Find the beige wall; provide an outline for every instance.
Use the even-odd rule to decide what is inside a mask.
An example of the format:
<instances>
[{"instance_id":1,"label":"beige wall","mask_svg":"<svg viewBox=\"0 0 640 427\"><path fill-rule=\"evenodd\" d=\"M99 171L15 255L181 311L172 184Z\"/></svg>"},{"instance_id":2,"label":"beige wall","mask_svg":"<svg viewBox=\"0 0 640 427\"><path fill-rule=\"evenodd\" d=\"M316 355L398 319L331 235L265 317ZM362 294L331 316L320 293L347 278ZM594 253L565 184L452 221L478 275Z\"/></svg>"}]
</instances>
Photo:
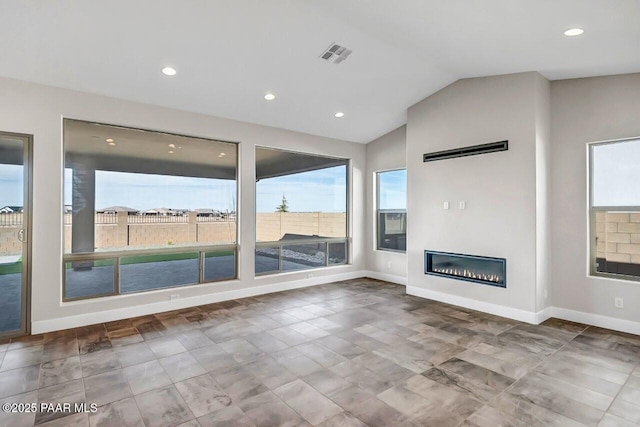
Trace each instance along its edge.
<instances>
[{"instance_id":1,"label":"beige wall","mask_svg":"<svg viewBox=\"0 0 640 427\"><path fill-rule=\"evenodd\" d=\"M407 128L408 211L408 282L410 286L514 309L530 317L536 311L537 281L536 249L537 239L537 137L536 114L544 114L544 108L536 104L540 76L535 72L460 80L427 98L409 109ZM507 289L424 275L424 250L442 251L507 258ZM423 163L422 154L431 152L509 139L509 151ZM444 201L450 202L450 210L443 210ZM458 209L461 201L466 202L466 210Z\"/></svg>"},{"instance_id":2,"label":"beige wall","mask_svg":"<svg viewBox=\"0 0 640 427\"><path fill-rule=\"evenodd\" d=\"M34 135L33 195L32 266L32 320L40 327L50 321L71 316L96 321L104 311L133 313L129 309L150 304L168 302L175 291L170 289L141 294L117 296L62 304L62 265L63 243L62 208L63 173L62 118L64 117L229 141L239 141L239 196L238 200L239 280L180 288L180 298L196 298L214 293L299 281L308 278L308 272L298 272L266 277L255 277L253 257L256 234L255 223L255 146L264 146L351 159L349 208L353 218L364 218L364 193L365 149L364 145L198 114L152 106L4 78L0 78L0 130ZM350 219L349 225L350 235L353 242L350 249L352 264L313 271L314 280L362 271L365 265L364 248L364 223Z\"/></svg>"},{"instance_id":3,"label":"beige wall","mask_svg":"<svg viewBox=\"0 0 640 427\"><path fill-rule=\"evenodd\" d=\"M0 227L0 256L5 255L14 255L22 251L22 242L19 241L19 232L22 226L8 226L4 227Z\"/></svg>"},{"instance_id":4,"label":"beige wall","mask_svg":"<svg viewBox=\"0 0 640 427\"><path fill-rule=\"evenodd\" d=\"M205 243L219 244L224 243L233 243L236 239L236 225L235 221L208 222L191 224L187 223L158 223L128 224L125 220L124 224L95 224L95 235L96 249L143 246L152 246L174 244ZM311 236L330 237L346 237L347 213L325 213L321 212L295 213L288 213L258 213L256 219L256 229L258 241L278 241L286 234L299 234ZM12 241L12 236L17 236L18 227L0 227L0 242ZM67 224L64 228L64 241L66 250L70 251L72 227ZM15 239L17 243L12 246L14 251L21 250L20 242ZM6 245L3 243L3 252Z\"/></svg>"},{"instance_id":5,"label":"beige wall","mask_svg":"<svg viewBox=\"0 0 640 427\"><path fill-rule=\"evenodd\" d=\"M596 236L589 237L587 188L588 184L587 157L587 143L592 142L640 136L640 74L635 74L557 81L551 82L552 122L552 212L553 275L552 304L557 307L640 322L640 285L636 282L616 280L588 276L590 239ZM614 297L624 297L624 309L614 308Z\"/></svg>"},{"instance_id":6,"label":"beige wall","mask_svg":"<svg viewBox=\"0 0 640 427\"><path fill-rule=\"evenodd\" d=\"M258 213L256 219L257 223L256 228L258 241L275 241L279 240L286 234L298 234L310 236L331 237L346 237L346 231L347 217L346 213L331 213L317 212L301 213L291 212L283 213L275 212L273 213Z\"/></svg>"},{"instance_id":7,"label":"beige wall","mask_svg":"<svg viewBox=\"0 0 640 427\"><path fill-rule=\"evenodd\" d=\"M596 212L597 257L606 259L608 261L627 263L640 264L640 213L634 212Z\"/></svg>"},{"instance_id":8,"label":"beige wall","mask_svg":"<svg viewBox=\"0 0 640 427\"><path fill-rule=\"evenodd\" d=\"M366 218L366 244L367 270L391 276L387 278L402 283L406 281L407 271L407 258L405 253L376 250L376 238L377 234L376 225L376 173L381 171L406 168L406 126L403 126L367 144L366 202L367 209ZM411 235L406 235L408 241Z\"/></svg>"}]
</instances>

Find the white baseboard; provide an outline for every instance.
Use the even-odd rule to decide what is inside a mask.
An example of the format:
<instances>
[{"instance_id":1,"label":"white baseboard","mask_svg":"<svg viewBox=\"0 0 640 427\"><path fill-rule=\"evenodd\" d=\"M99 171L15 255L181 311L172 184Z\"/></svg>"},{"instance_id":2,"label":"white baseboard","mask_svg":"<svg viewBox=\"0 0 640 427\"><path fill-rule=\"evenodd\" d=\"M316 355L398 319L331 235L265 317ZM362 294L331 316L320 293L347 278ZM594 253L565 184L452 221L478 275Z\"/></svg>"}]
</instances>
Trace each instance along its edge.
<instances>
[{"instance_id":1,"label":"white baseboard","mask_svg":"<svg viewBox=\"0 0 640 427\"><path fill-rule=\"evenodd\" d=\"M534 324L538 324L538 313L526 311L496 304L490 303L450 294L408 285L406 290L407 294L450 304L479 311L524 322Z\"/></svg>"},{"instance_id":2,"label":"white baseboard","mask_svg":"<svg viewBox=\"0 0 640 427\"><path fill-rule=\"evenodd\" d=\"M355 271L355 272L343 273L314 277L305 279L219 292L176 300L159 302L117 309L38 321L33 321L31 325L31 334L37 334L101 323L152 314L219 302L296 289L340 281L366 277L365 271Z\"/></svg>"},{"instance_id":3,"label":"white baseboard","mask_svg":"<svg viewBox=\"0 0 640 427\"><path fill-rule=\"evenodd\" d=\"M595 314L583 312L557 307L551 307L552 317L604 328L633 334L640 335L640 322L633 321Z\"/></svg>"},{"instance_id":4,"label":"white baseboard","mask_svg":"<svg viewBox=\"0 0 640 427\"><path fill-rule=\"evenodd\" d=\"M546 308L536 313L536 320L535 324L539 324L542 323L552 317L554 317L553 314L553 307L546 307Z\"/></svg>"},{"instance_id":5,"label":"white baseboard","mask_svg":"<svg viewBox=\"0 0 640 427\"><path fill-rule=\"evenodd\" d=\"M381 280L397 284L406 286L407 282L407 278L405 277L374 271L369 270L364 272L365 276L371 278Z\"/></svg>"},{"instance_id":6,"label":"white baseboard","mask_svg":"<svg viewBox=\"0 0 640 427\"><path fill-rule=\"evenodd\" d=\"M340 281L368 277L406 286L406 278L372 271L357 271L348 273L342 273L274 284L257 286L170 301L166 301L118 309L32 322L32 334L37 334L146 315L224 301L296 289ZM407 294L463 307L533 324L539 324L552 317L623 332L640 335L640 322L632 321L557 307L548 307L536 313L472 299L412 286L407 286L406 290Z\"/></svg>"},{"instance_id":7,"label":"white baseboard","mask_svg":"<svg viewBox=\"0 0 640 427\"><path fill-rule=\"evenodd\" d=\"M539 324L550 318L556 318L633 334L640 335L640 322L632 321L595 314L583 312L557 307L548 307L538 312L530 312L500 305L479 301L472 299L435 291L413 286L407 286L407 294L442 302L516 320L532 324Z\"/></svg>"}]
</instances>

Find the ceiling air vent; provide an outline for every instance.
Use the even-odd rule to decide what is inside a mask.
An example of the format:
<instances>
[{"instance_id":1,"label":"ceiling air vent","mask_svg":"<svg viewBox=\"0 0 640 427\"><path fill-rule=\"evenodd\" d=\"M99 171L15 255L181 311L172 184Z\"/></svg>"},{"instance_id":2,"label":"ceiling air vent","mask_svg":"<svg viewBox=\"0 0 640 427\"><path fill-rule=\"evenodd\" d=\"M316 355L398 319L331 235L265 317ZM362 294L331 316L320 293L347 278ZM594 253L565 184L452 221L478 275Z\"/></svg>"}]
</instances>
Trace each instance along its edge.
<instances>
[{"instance_id":1,"label":"ceiling air vent","mask_svg":"<svg viewBox=\"0 0 640 427\"><path fill-rule=\"evenodd\" d=\"M351 50L343 46L338 45L334 41L320 56L321 59L338 64L345 60L352 52Z\"/></svg>"}]
</instances>

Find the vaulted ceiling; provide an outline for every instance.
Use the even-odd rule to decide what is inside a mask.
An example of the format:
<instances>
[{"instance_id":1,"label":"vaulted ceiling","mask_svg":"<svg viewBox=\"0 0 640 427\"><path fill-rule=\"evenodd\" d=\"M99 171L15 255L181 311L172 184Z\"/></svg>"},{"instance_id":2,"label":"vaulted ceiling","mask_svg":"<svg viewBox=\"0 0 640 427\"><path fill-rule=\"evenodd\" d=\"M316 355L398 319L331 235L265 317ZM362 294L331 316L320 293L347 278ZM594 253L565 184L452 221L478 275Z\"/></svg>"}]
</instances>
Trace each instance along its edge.
<instances>
[{"instance_id":1,"label":"vaulted ceiling","mask_svg":"<svg viewBox=\"0 0 640 427\"><path fill-rule=\"evenodd\" d=\"M178 2L167 0L115 0L100 2L80 0L3 0L0 4L0 75L49 85L294 130L307 133L365 143L405 123L406 108L460 78L538 70L550 80L634 72L640 71L640 0L271 0L191 0ZM337 65L318 58L333 41L354 51L348 59ZM563 30L576 27L585 29L583 36L564 37ZM168 64L178 71L174 77L166 77L159 71ZM262 98L270 91L277 96L272 102ZM342 118L333 117L337 111L345 112Z\"/></svg>"}]
</instances>

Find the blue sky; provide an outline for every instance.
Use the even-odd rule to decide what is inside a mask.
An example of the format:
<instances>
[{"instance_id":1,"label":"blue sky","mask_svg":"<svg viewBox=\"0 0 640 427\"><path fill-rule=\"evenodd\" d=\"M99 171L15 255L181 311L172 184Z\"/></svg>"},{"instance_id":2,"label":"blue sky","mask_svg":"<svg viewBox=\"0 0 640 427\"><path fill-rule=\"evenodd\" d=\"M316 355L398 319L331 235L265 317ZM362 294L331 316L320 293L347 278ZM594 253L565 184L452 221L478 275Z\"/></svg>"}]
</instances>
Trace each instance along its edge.
<instances>
[{"instance_id":1,"label":"blue sky","mask_svg":"<svg viewBox=\"0 0 640 427\"><path fill-rule=\"evenodd\" d=\"M379 209L406 209L406 170L397 170L395 171L383 172L379 174Z\"/></svg>"},{"instance_id":2,"label":"blue sky","mask_svg":"<svg viewBox=\"0 0 640 427\"><path fill-rule=\"evenodd\" d=\"M346 212L346 165L280 177L264 179L256 183L256 196L257 212L274 212L276 207L281 204L283 193L286 197L290 212Z\"/></svg>"},{"instance_id":3,"label":"blue sky","mask_svg":"<svg viewBox=\"0 0 640 427\"><path fill-rule=\"evenodd\" d=\"M640 206L640 140L633 140L621 143L597 145L593 147L593 206Z\"/></svg>"},{"instance_id":4,"label":"blue sky","mask_svg":"<svg viewBox=\"0 0 640 427\"><path fill-rule=\"evenodd\" d=\"M0 164L0 208L1 208L7 205L14 206L22 206L23 202L23 166Z\"/></svg>"},{"instance_id":5,"label":"blue sky","mask_svg":"<svg viewBox=\"0 0 640 427\"><path fill-rule=\"evenodd\" d=\"M235 209L235 200L236 196L235 181L155 175L96 171L96 208L101 208L117 205L126 206L141 210L162 207L181 209L209 208L223 211ZM287 198L290 211L305 212L315 211L332 212L346 212L346 165L287 176L265 179L256 184L257 212L273 212L281 202L283 193ZM71 170L65 170L65 204L71 204Z\"/></svg>"}]
</instances>

